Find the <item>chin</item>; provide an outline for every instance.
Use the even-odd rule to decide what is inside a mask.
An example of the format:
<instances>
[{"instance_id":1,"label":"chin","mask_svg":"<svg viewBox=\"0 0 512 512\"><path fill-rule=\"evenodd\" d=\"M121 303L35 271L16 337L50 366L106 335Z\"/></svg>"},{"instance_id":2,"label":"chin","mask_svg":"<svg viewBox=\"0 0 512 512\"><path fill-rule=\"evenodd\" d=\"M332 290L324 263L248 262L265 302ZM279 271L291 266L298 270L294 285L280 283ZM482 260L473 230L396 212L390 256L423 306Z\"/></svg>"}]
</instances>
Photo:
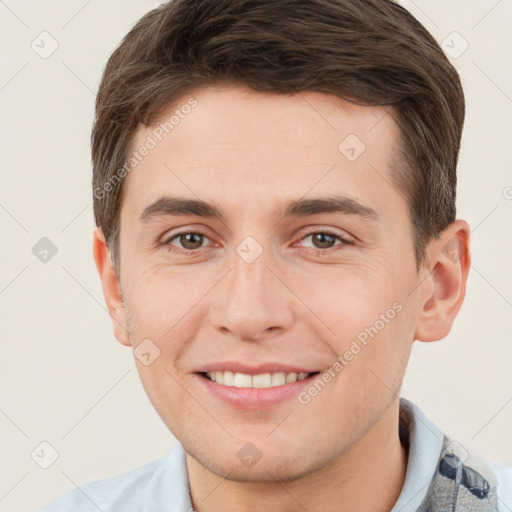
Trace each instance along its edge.
<instances>
[{"instance_id":1,"label":"chin","mask_svg":"<svg viewBox=\"0 0 512 512\"><path fill-rule=\"evenodd\" d=\"M320 459L318 453L306 454L300 446L296 445L292 454L287 454L280 450L268 448L268 453L261 452L261 458L251 465L244 464L243 459L244 452L240 453L241 449L231 452L229 448L221 450L217 453L198 450L196 445L190 451L184 446L186 452L197 461L200 465L216 475L231 481L243 483L272 483L293 481L316 471L328 464L330 460Z\"/></svg>"}]
</instances>

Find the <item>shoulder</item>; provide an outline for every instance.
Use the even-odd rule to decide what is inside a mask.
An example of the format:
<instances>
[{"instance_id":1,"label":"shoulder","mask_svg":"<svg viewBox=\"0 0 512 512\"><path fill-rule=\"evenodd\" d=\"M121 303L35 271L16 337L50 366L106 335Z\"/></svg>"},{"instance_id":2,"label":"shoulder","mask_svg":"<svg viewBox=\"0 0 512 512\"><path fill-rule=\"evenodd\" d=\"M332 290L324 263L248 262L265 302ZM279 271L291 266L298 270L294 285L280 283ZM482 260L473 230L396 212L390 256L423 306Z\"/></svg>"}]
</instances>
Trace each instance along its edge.
<instances>
[{"instance_id":1,"label":"shoulder","mask_svg":"<svg viewBox=\"0 0 512 512\"><path fill-rule=\"evenodd\" d=\"M142 509L143 503L147 503L147 491L151 486L153 481L158 478L165 469L168 456L161 459L156 460L121 475L106 479L94 481L77 487L37 510L36 512L92 512L117 510L118 508L124 512L130 512Z\"/></svg>"},{"instance_id":2,"label":"shoulder","mask_svg":"<svg viewBox=\"0 0 512 512\"><path fill-rule=\"evenodd\" d=\"M491 466L496 477L497 483L498 508L498 512L510 512L512 509L512 467L499 464L493 464Z\"/></svg>"},{"instance_id":3,"label":"shoulder","mask_svg":"<svg viewBox=\"0 0 512 512\"><path fill-rule=\"evenodd\" d=\"M482 477L486 483L494 488L492 500L492 510L499 512L512 512L512 467L486 460L478 455L474 450L446 437L439 428L430 421L415 404L401 397L400 410L400 432L401 438L409 448L408 467L402 492L393 510L440 510L445 508L438 506L441 498L452 500L453 488L456 484L453 471L455 462L470 470L466 476L470 481L462 486L471 492L461 494L474 495L478 478L472 480L469 475ZM430 479L430 487L424 484ZM441 496L444 491L445 498Z\"/></svg>"}]
</instances>

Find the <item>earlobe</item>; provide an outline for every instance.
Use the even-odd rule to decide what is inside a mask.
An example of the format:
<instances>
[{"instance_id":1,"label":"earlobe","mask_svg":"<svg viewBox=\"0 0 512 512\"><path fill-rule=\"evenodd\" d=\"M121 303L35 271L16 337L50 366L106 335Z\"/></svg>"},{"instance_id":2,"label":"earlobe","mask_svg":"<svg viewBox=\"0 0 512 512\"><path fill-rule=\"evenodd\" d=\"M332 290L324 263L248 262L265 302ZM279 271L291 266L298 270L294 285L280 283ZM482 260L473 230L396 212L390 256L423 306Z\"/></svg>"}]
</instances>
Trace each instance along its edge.
<instances>
[{"instance_id":1,"label":"earlobe","mask_svg":"<svg viewBox=\"0 0 512 512\"><path fill-rule=\"evenodd\" d=\"M93 246L93 253L96 265L100 278L106 304L113 323L113 328L115 337L120 343L126 346L131 346L126 321L126 314L119 278L112 263L110 256L110 252L104 236L100 228L94 229Z\"/></svg>"},{"instance_id":2,"label":"earlobe","mask_svg":"<svg viewBox=\"0 0 512 512\"><path fill-rule=\"evenodd\" d=\"M429 291L422 297L419 306L419 317L414 339L421 341L434 341L439 340L447 336L458 313L465 297L466 283L470 265L470 257L469 244L470 230L468 224L462 220L456 220L441 233L440 238L432 241L429 245L429 275L423 288Z\"/></svg>"}]
</instances>

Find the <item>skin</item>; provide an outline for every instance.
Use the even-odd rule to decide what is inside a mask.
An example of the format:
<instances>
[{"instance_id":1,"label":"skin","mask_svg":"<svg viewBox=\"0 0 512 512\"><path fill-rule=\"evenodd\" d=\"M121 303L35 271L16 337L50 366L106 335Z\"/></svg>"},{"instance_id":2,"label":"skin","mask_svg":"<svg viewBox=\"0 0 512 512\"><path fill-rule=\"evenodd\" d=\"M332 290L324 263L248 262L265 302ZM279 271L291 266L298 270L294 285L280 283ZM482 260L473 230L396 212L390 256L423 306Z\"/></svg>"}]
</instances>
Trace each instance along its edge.
<instances>
[{"instance_id":1,"label":"skin","mask_svg":"<svg viewBox=\"0 0 512 512\"><path fill-rule=\"evenodd\" d=\"M164 117L193 95L199 104L125 178L121 211L120 276L116 275L101 229L94 232L94 254L117 341L134 349L148 337L161 353L148 367L135 359L142 382L159 415L186 450L193 508L201 512L228 510L333 511L389 511L400 494L408 461L398 436L398 397L413 340L432 341L446 337L462 303L469 266L469 226L458 219L427 246L427 263L417 271L407 200L393 184L390 167L391 150L400 140L394 120L382 107L360 107L332 95L311 92L289 95L262 94L237 86L222 89L204 88L185 96ZM306 406L294 397L264 410L238 410L220 401L204 390L195 371L202 364L233 359L244 362L277 361L311 368L328 369L366 327L372 326L397 301L403 308ZM374 210L379 218L337 212L288 217L282 215L288 201L334 196L347 196ZM140 221L143 210L166 194L204 201L224 210L224 220L196 215L161 215ZM356 134L367 148L355 161L349 161L337 148L348 134ZM254 238L262 249L260 257L248 264L235 250L248 235ZM262 453L260 461L248 468L236 455L248 441ZM317 234L326 229L353 242L349 245L332 236L320 246ZM175 234L185 231L203 234L193 247ZM154 128L140 127L132 147L139 148ZM457 246L459 258L442 248ZM169 252L169 245L182 253Z\"/></svg>"}]
</instances>

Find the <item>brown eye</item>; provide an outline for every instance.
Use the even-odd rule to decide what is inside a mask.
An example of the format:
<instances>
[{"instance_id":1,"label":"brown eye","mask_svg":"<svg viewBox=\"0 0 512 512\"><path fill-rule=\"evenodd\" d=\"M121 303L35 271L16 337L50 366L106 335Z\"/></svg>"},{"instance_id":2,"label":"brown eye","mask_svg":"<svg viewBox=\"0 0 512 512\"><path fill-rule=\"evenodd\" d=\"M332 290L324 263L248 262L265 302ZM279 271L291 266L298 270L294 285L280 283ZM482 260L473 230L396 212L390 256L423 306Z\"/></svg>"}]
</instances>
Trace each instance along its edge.
<instances>
[{"instance_id":1,"label":"brown eye","mask_svg":"<svg viewBox=\"0 0 512 512\"><path fill-rule=\"evenodd\" d=\"M323 233L315 233L311 235L313 244L317 248L323 249L333 247L335 244L337 237L327 233Z\"/></svg>"},{"instance_id":2,"label":"brown eye","mask_svg":"<svg viewBox=\"0 0 512 512\"><path fill-rule=\"evenodd\" d=\"M327 253L329 249L337 250L347 246L348 245L353 245L354 242L340 234L333 232L323 230L319 231L311 232L303 237L302 237L301 241L304 247L308 247L312 249L316 249L323 250Z\"/></svg>"},{"instance_id":3,"label":"brown eye","mask_svg":"<svg viewBox=\"0 0 512 512\"><path fill-rule=\"evenodd\" d=\"M178 239L182 247L185 249L193 250L201 247L203 243L204 239L204 235L197 233L186 233L177 236L176 238Z\"/></svg>"},{"instance_id":4,"label":"brown eye","mask_svg":"<svg viewBox=\"0 0 512 512\"><path fill-rule=\"evenodd\" d=\"M196 250L203 248L203 243L208 237L202 233L194 232L181 232L173 236L162 242L162 245L172 252L181 254L189 252L192 253Z\"/></svg>"}]
</instances>

